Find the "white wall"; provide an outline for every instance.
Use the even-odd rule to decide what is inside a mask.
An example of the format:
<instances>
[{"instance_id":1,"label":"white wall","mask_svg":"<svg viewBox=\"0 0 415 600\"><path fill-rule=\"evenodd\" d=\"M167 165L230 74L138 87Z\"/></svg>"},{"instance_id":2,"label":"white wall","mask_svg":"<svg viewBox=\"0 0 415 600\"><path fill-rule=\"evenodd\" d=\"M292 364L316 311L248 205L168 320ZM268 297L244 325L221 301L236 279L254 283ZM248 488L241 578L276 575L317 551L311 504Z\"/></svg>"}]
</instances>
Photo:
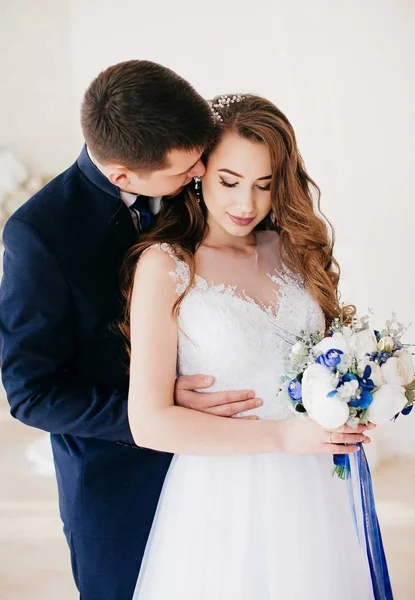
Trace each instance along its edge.
<instances>
[{"instance_id":1,"label":"white wall","mask_svg":"<svg viewBox=\"0 0 415 600\"><path fill-rule=\"evenodd\" d=\"M395 309L404 322L414 321L415 283L412 273L414 207L410 169L415 161L415 87L412 75L415 56L415 3L410 0L350 0L346 3L327 0L261 0L249 5L237 0L196 3L189 0L147 3L130 0L118 0L116 4L99 0L70 0L72 59L75 95L79 102L85 88L96 73L112 63L131 58L147 58L167 65L189 79L205 97L228 91L252 91L269 97L286 112L296 130L300 148L310 173L322 188L322 209L335 225L337 236L336 254L343 269L342 288L345 300L355 302L362 313L372 306L381 323ZM414 327L411 339L415 342Z\"/></svg>"},{"instance_id":2,"label":"white wall","mask_svg":"<svg viewBox=\"0 0 415 600\"><path fill-rule=\"evenodd\" d=\"M15 151L35 171L40 170L46 173L53 173L63 169L72 162L79 147L79 140L76 136L77 126L77 108L72 98L71 60L69 38L68 2L61 0L0 0L0 148L7 147Z\"/></svg>"},{"instance_id":3,"label":"white wall","mask_svg":"<svg viewBox=\"0 0 415 600\"><path fill-rule=\"evenodd\" d=\"M337 234L336 254L343 269L342 288L345 300L355 302L362 313L371 305L381 324L394 308L404 322L414 321L415 281L413 274L413 232L415 220L412 175L415 153L414 85L413 66L415 55L415 3L411 0L350 0L346 3L327 0L258 0L249 6L239 0L140 2L136 0L17 0L1 3L0 42L8 59L1 62L1 84L6 93L0 95L0 146L9 144L35 167L50 171L65 168L77 154L81 140L77 119L81 97L90 80L107 65L131 58L146 58L165 64L188 78L205 97L229 91L252 91L269 97L285 111L295 127L301 151L311 176L321 185L323 210L335 225ZM407 340L415 342L415 330L413 326Z\"/></svg>"}]
</instances>

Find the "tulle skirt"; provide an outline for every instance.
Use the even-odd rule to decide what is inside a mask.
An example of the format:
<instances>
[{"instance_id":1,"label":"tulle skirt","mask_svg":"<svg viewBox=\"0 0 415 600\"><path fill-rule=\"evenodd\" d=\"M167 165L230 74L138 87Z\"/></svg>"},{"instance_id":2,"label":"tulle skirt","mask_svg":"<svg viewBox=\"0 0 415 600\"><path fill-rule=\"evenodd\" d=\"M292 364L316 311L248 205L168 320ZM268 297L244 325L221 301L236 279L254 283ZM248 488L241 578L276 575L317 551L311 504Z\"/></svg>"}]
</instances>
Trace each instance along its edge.
<instances>
[{"instance_id":1,"label":"tulle skirt","mask_svg":"<svg viewBox=\"0 0 415 600\"><path fill-rule=\"evenodd\" d=\"M175 456L166 478L151 532L133 600L374 600L365 548L360 547L353 521L345 482L332 476L332 457L327 455L301 455L274 454L270 455L228 457Z\"/></svg>"}]
</instances>

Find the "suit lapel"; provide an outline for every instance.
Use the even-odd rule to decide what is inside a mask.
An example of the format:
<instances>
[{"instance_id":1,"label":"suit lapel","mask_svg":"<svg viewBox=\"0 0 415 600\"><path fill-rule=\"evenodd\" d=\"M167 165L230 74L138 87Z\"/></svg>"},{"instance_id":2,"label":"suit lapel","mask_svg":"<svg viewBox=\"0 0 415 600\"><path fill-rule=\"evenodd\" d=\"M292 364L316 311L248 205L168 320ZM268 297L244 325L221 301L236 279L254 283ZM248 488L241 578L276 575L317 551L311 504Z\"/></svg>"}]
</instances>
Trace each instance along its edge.
<instances>
[{"instance_id":1,"label":"suit lapel","mask_svg":"<svg viewBox=\"0 0 415 600\"><path fill-rule=\"evenodd\" d=\"M104 218L108 221L108 214L113 214L109 219L109 225L116 239L124 251L128 250L138 239L138 233L134 224L130 211L121 199L120 194L120 190L109 181L99 170L91 160L88 153L85 145L77 161L77 166L90 182L104 194L99 197L99 209L101 214L104 209L103 200L106 200L107 212Z\"/></svg>"}]
</instances>

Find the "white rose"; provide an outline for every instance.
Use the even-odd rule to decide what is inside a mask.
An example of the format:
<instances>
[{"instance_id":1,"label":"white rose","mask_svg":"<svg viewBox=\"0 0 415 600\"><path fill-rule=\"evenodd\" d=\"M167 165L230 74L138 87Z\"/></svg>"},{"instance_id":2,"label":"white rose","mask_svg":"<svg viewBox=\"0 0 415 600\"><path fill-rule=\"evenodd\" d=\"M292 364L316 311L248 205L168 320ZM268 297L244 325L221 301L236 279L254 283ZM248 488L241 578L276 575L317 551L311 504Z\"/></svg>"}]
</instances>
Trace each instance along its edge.
<instances>
[{"instance_id":1,"label":"white rose","mask_svg":"<svg viewBox=\"0 0 415 600\"><path fill-rule=\"evenodd\" d=\"M392 337L388 336L386 336L381 338L377 344L377 350L379 351L383 351L388 350L386 351L392 352L395 346L395 343Z\"/></svg>"},{"instance_id":2,"label":"white rose","mask_svg":"<svg viewBox=\"0 0 415 600\"><path fill-rule=\"evenodd\" d=\"M351 351L359 362L364 359L366 354L370 354L376 351L377 347L377 343L376 338L373 331L369 329L354 333L349 340L349 346Z\"/></svg>"},{"instance_id":3,"label":"white rose","mask_svg":"<svg viewBox=\"0 0 415 600\"><path fill-rule=\"evenodd\" d=\"M348 405L335 395L332 398L327 395L337 387L337 380L329 369L319 364L313 364L305 370L302 381L302 401L310 417L326 429L334 429L345 424L349 416L349 409Z\"/></svg>"},{"instance_id":4,"label":"white rose","mask_svg":"<svg viewBox=\"0 0 415 600\"><path fill-rule=\"evenodd\" d=\"M403 349L395 352L393 356L398 358L404 362L407 370L407 376L404 385L409 385L414 380L415 376L413 359L411 354L407 349Z\"/></svg>"},{"instance_id":5,"label":"white rose","mask_svg":"<svg viewBox=\"0 0 415 600\"><path fill-rule=\"evenodd\" d=\"M400 358L395 357L391 357L381 366L381 370L383 378L386 383L394 384L400 386L405 386L408 378L408 370L406 365L404 361Z\"/></svg>"},{"instance_id":6,"label":"white rose","mask_svg":"<svg viewBox=\"0 0 415 600\"><path fill-rule=\"evenodd\" d=\"M371 373L369 377L373 382L376 387L380 387L384 382L380 365L372 361L366 359L359 364L361 371L364 372L364 370L367 365L371 367Z\"/></svg>"},{"instance_id":7,"label":"white rose","mask_svg":"<svg viewBox=\"0 0 415 600\"><path fill-rule=\"evenodd\" d=\"M322 354L326 354L329 350L334 349L340 350L347 354L348 348L347 341L343 335L337 332L330 337L326 337L320 342L314 346L313 351L316 357Z\"/></svg>"},{"instance_id":8,"label":"white rose","mask_svg":"<svg viewBox=\"0 0 415 600\"><path fill-rule=\"evenodd\" d=\"M380 389L373 393L373 399L367 411L367 417L370 422L378 425L382 425L387 423L397 414L403 409L407 402L404 387L393 384L385 383Z\"/></svg>"}]
</instances>

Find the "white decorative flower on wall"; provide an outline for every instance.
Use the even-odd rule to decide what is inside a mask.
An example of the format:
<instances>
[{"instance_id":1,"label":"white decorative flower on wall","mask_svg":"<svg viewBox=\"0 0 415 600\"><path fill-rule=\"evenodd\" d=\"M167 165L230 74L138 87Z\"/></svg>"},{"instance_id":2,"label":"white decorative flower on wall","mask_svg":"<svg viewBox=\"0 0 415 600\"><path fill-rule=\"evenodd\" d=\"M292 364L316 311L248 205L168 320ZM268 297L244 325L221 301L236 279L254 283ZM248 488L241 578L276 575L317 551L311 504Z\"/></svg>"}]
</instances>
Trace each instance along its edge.
<instances>
[{"instance_id":1,"label":"white decorative flower on wall","mask_svg":"<svg viewBox=\"0 0 415 600\"><path fill-rule=\"evenodd\" d=\"M8 150L0 150L0 203L3 203L4 199L10 194L15 191L15 189L23 184L28 177L28 170L24 164Z\"/></svg>"},{"instance_id":2,"label":"white decorative flower on wall","mask_svg":"<svg viewBox=\"0 0 415 600\"><path fill-rule=\"evenodd\" d=\"M46 184L50 179L50 177L41 175L39 176L30 175L26 165L8 149L0 149L0 234L8 218L28 199Z\"/></svg>"}]
</instances>

